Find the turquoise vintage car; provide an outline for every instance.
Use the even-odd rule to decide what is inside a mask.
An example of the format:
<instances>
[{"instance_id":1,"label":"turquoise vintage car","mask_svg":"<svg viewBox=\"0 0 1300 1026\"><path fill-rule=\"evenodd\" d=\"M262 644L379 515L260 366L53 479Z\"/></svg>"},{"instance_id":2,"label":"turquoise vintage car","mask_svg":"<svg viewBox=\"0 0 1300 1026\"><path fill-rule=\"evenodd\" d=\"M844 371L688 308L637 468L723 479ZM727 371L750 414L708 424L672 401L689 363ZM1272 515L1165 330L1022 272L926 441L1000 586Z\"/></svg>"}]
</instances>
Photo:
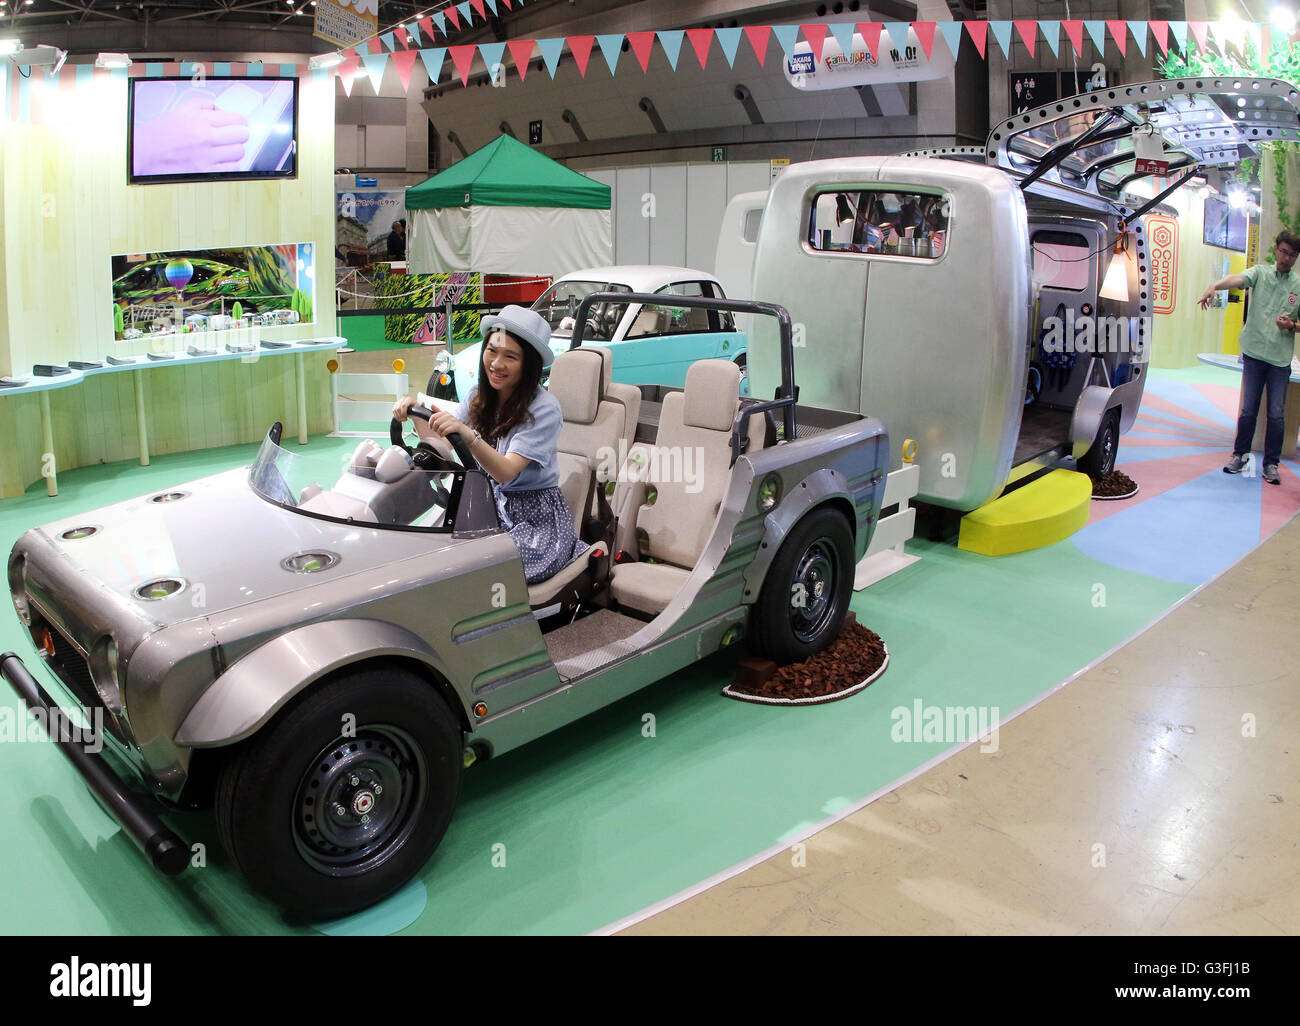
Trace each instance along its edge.
<instances>
[{"instance_id":1,"label":"turquoise vintage car","mask_svg":"<svg viewBox=\"0 0 1300 1026\"><path fill-rule=\"evenodd\" d=\"M576 309L584 296L596 292L662 294L664 305L610 302L593 305L584 330L584 344L608 346L613 355L613 378L615 382L683 387L690 364L701 359L725 359L737 364L742 371L741 395L748 395L745 334L737 330L731 313L674 306L671 297L725 299L722 287L712 275L688 268L656 265L621 265L580 270L560 277L532 306L546 318L552 330L552 347L557 355L570 347ZM476 383L482 343L476 343L449 357L440 357L439 369L450 373L455 391L445 387L437 392L437 398L463 398Z\"/></svg>"}]
</instances>

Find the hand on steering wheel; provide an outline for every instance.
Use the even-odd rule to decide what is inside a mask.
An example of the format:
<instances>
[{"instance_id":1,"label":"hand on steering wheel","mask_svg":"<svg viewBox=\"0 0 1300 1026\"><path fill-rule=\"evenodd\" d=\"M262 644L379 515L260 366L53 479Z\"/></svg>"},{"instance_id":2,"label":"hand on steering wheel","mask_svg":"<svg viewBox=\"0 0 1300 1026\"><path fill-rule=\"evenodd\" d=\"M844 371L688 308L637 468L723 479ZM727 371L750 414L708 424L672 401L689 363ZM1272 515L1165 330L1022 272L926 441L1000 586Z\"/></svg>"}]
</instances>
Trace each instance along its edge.
<instances>
[{"instance_id":1,"label":"hand on steering wheel","mask_svg":"<svg viewBox=\"0 0 1300 1026\"><path fill-rule=\"evenodd\" d=\"M460 466L453 465L442 469L460 470L481 470L477 461L470 453L468 442L458 431L447 435L427 434L422 437L421 446L433 450L436 455L441 455L441 446L448 446L460 462ZM390 438L393 443L402 447L409 453L414 453L402 438L402 422L397 418L398 407L395 407L393 419L390 426ZM429 422L435 416L429 409L416 405L411 405L402 411L410 416Z\"/></svg>"}]
</instances>

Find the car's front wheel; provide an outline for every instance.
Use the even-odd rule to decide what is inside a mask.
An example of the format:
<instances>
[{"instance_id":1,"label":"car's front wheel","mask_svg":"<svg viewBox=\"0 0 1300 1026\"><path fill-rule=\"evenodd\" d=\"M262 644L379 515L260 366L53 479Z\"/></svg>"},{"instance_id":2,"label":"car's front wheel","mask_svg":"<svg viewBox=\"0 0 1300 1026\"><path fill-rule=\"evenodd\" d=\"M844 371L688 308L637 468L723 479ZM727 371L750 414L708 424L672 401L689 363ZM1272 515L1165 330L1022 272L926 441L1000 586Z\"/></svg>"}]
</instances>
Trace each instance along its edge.
<instances>
[{"instance_id":1,"label":"car's front wheel","mask_svg":"<svg viewBox=\"0 0 1300 1026\"><path fill-rule=\"evenodd\" d=\"M252 885L293 914L322 921L356 912L395 892L421 868L440 842L454 811L463 766L462 733L449 708L426 682L403 670L375 668L350 671L312 686L228 759L219 777L215 801L216 822L224 847Z\"/></svg>"},{"instance_id":2,"label":"car's front wheel","mask_svg":"<svg viewBox=\"0 0 1300 1026\"><path fill-rule=\"evenodd\" d=\"M849 607L854 577L854 548L851 530L843 514L825 507L814 510L799 521L783 542L767 574L752 617L751 639L756 648L779 664L803 661L829 645L839 634Z\"/></svg>"}]
</instances>

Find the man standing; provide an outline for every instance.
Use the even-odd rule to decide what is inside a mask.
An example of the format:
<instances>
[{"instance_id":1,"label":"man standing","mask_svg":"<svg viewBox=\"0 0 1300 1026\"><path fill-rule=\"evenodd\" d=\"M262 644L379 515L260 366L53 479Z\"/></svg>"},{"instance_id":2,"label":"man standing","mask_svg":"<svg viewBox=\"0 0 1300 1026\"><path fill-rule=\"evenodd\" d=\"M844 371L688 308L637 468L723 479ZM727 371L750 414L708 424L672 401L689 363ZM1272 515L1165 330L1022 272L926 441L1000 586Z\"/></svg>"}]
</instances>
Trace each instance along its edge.
<instances>
[{"instance_id":1,"label":"man standing","mask_svg":"<svg viewBox=\"0 0 1300 1026\"><path fill-rule=\"evenodd\" d=\"M392 230L387 238L387 251L389 259L395 261L401 261L406 259L406 223L404 219L393 222Z\"/></svg>"},{"instance_id":2,"label":"man standing","mask_svg":"<svg viewBox=\"0 0 1300 1026\"><path fill-rule=\"evenodd\" d=\"M1240 413L1232 458L1224 468L1224 473L1237 474L1244 468L1255 428L1262 393L1267 388L1267 417L1263 478L1269 484L1280 485L1278 470L1284 431L1284 403L1295 345L1295 333L1300 322L1300 275L1292 269L1300 252L1300 236L1284 229L1276 236L1274 249L1275 265L1258 264L1239 274L1226 276L1213 283L1198 301L1202 309L1207 309L1215 291L1228 288L1252 288L1249 311L1239 338L1243 371Z\"/></svg>"}]
</instances>

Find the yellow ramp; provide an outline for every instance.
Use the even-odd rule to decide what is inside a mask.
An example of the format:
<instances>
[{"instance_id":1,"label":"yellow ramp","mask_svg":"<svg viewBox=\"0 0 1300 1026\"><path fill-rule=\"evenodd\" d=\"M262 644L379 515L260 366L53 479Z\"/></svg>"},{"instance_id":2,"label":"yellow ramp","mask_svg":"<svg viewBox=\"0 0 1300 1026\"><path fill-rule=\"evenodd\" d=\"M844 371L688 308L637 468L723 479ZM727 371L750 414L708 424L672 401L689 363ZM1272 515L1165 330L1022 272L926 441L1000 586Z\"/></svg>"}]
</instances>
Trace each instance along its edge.
<instances>
[{"instance_id":1,"label":"yellow ramp","mask_svg":"<svg viewBox=\"0 0 1300 1026\"><path fill-rule=\"evenodd\" d=\"M1086 524L1089 516L1092 487L1091 479L1085 474L1066 470L1056 470L1033 482L990 502L962 518L959 536L959 548L989 556L1003 555L1045 547L1070 536Z\"/></svg>"}]
</instances>

